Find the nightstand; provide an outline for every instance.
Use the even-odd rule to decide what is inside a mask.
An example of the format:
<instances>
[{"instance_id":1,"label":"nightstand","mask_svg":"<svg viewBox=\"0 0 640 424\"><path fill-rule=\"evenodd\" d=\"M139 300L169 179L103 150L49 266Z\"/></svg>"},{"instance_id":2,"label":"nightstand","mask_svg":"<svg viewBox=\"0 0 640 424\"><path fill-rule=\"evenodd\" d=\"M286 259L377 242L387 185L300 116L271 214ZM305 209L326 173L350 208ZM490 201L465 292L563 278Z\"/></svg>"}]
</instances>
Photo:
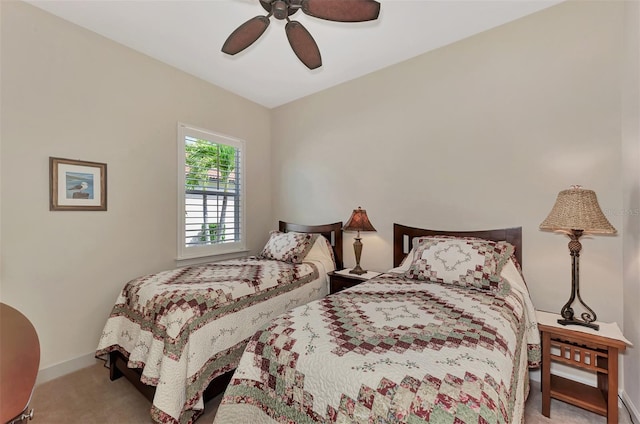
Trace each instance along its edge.
<instances>
[{"instance_id":1,"label":"nightstand","mask_svg":"<svg viewBox=\"0 0 640 424\"><path fill-rule=\"evenodd\" d=\"M379 275L381 273L369 271L364 274L358 275L349 273L350 269L346 269L339 271L333 271L328 273L330 281L330 295L348 288L352 287L362 282L370 279Z\"/></svg>"},{"instance_id":2,"label":"nightstand","mask_svg":"<svg viewBox=\"0 0 640 424\"><path fill-rule=\"evenodd\" d=\"M607 424L618 423L618 354L625 350L627 344L632 345L622 334L616 323L597 323L601 326L599 331L579 326L563 326L556 322L560 315L541 311L536 311L542 346L542 415L550 417L551 397L607 417ZM570 379L551 374L551 361L568 365L595 373L597 377L597 388Z\"/></svg>"}]
</instances>

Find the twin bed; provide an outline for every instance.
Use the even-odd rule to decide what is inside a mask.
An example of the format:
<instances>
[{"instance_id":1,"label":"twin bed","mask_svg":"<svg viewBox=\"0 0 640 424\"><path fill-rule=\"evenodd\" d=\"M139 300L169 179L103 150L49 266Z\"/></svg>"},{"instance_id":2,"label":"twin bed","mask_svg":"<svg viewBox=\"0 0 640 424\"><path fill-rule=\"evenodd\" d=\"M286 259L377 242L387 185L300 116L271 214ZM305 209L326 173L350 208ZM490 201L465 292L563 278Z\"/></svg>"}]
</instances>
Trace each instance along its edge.
<instances>
[{"instance_id":1,"label":"twin bed","mask_svg":"<svg viewBox=\"0 0 640 424\"><path fill-rule=\"evenodd\" d=\"M275 317L292 308L326 296L328 292L327 273L342 266L342 223L308 226L280 221L278 232L272 232L260 257L251 257L174 269L137 278L127 283L118 297L103 330L95 356L108 362L111 380L124 376L152 402L151 416L154 421L164 423L183 423L195 421L202 413L206 401L224 390L249 338L261 327Z\"/></svg>"},{"instance_id":2,"label":"twin bed","mask_svg":"<svg viewBox=\"0 0 640 424\"><path fill-rule=\"evenodd\" d=\"M433 422L438 423L517 423L523 421L525 400L529 391L528 368L538 366L540 358L539 337L533 308L520 268L522 253L520 228L475 232L449 232L420 229L394 224L394 268L375 278L334 295L326 296L326 286L319 297L307 296L294 304L289 302L284 311L268 316L233 353L224 351L196 364L200 378L197 393L218 373L212 364L232 355L223 371L236 368L223 396L214 423L366 423L370 422L399 423ZM158 386L152 412L153 418L160 422L190 422L197 417L202 405L201 397L186 396L183 411L190 412L176 417L156 413L161 403L157 396L166 379L143 377L143 381ZM149 367L132 359L132 353L117 342L104 343L98 353L119 352L129 359L129 365ZM174 350L169 358L192 355L191 349ZM153 328L154 339L167 350L167 341ZM191 373L187 373L186 393L193 391ZM110 320L119 316L115 307Z\"/></svg>"}]
</instances>

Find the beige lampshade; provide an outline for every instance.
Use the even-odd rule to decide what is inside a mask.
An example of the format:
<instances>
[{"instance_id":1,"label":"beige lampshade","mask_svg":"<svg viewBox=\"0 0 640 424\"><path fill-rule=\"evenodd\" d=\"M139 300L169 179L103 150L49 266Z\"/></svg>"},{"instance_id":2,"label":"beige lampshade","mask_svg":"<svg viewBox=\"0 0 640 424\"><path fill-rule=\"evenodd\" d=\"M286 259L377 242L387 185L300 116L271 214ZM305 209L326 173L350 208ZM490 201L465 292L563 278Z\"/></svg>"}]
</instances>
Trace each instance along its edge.
<instances>
[{"instance_id":1,"label":"beige lampshade","mask_svg":"<svg viewBox=\"0 0 640 424\"><path fill-rule=\"evenodd\" d=\"M586 233L599 234L612 234L616 233L616 229L612 226L603 213L598 203L596 195L594 191L585 189L579 186L572 186L571 188L560 192L550 213L540 226L540 229L547 230L581 230Z\"/></svg>"},{"instance_id":2,"label":"beige lampshade","mask_svg":"<svg viewBox=\"0 0 640 424\"><path fill-rule=\"evenodd\" d=\"M354 210L351 216L348 221L343 228L344 231L376 231L369 219L365 210L358 206L358 209Z\"/></svg>"}]
</instances>

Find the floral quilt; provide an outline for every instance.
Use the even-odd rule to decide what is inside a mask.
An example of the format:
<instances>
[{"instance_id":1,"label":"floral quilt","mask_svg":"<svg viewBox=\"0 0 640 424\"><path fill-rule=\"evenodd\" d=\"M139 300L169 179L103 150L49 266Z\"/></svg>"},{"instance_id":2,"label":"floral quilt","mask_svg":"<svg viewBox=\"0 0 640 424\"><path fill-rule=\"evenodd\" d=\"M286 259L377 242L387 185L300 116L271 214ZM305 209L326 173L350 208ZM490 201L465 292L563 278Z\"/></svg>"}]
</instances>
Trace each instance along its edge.
<instances>
[{"instance_id":1,"label":"floral quilt","mask_svg":"<svg viewBox=\"0 0 640 424\"><path fill-rule=\"evenodd\" d=\"M251 338L223 398L215 419L214 424L249 423L456 423L519 423L523 421L524 402L529 390L528 367L537 367L540 360L540 347L534 309L524 282L508 284L507 290L495 291L404 278L402 274L387 273L349 289L297 308L277 318Z\"/></svg>"},{"instance_id":2,"label":"floral quilt","mask_svg":"<svg viewBox=\"0 0 640 424\"><path fill-rule=\"evenodd\" d=\"M249 338L262 326L274 317L292 308L323 297L327 294L326 271L320 263L310 262L299 264L251 257L202 265L179 268L137 278L126 284L118 297L102 333L95 356L106 360L110 351L118 350L128 358L128 367L143 368L141 382L157 387L150 415L155 421L165 423L192 423L203 411L202 393L212 379L235 368Z\"/></svg>"}]
</instances>

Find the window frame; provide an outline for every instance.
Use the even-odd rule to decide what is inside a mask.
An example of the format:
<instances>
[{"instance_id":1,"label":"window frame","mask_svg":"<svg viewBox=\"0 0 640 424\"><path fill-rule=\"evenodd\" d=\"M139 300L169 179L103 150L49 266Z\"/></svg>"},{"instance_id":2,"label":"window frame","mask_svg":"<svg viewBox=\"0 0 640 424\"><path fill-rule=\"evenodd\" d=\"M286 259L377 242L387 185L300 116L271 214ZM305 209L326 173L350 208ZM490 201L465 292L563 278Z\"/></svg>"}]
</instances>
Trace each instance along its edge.
<instances>
[{"instance_id":1,"label":"window frame","mask_svg":"<svg viewBox=\"0 0 640 424\"><path fill-rule=\"evenodd\" d=\"M177 202L178 206L177 229L177 261L183 260L242 252L246 251L246 210L245 167L246 145L245 141L240 139L183 123L178 123L177 136L178 163L177 182ZM231 242L208 245L193 246L187 247L185 242L186 238L186 178L185 174L186 160L185 138L188 137L206 140L213 143L231 146L239 150L240 154L238 161L240 170L236 170L236 177L240 184L238 205L240 210L239 224L240 228L239 234L240 240L235 242Z\"/></svg>"}]
</instances>

